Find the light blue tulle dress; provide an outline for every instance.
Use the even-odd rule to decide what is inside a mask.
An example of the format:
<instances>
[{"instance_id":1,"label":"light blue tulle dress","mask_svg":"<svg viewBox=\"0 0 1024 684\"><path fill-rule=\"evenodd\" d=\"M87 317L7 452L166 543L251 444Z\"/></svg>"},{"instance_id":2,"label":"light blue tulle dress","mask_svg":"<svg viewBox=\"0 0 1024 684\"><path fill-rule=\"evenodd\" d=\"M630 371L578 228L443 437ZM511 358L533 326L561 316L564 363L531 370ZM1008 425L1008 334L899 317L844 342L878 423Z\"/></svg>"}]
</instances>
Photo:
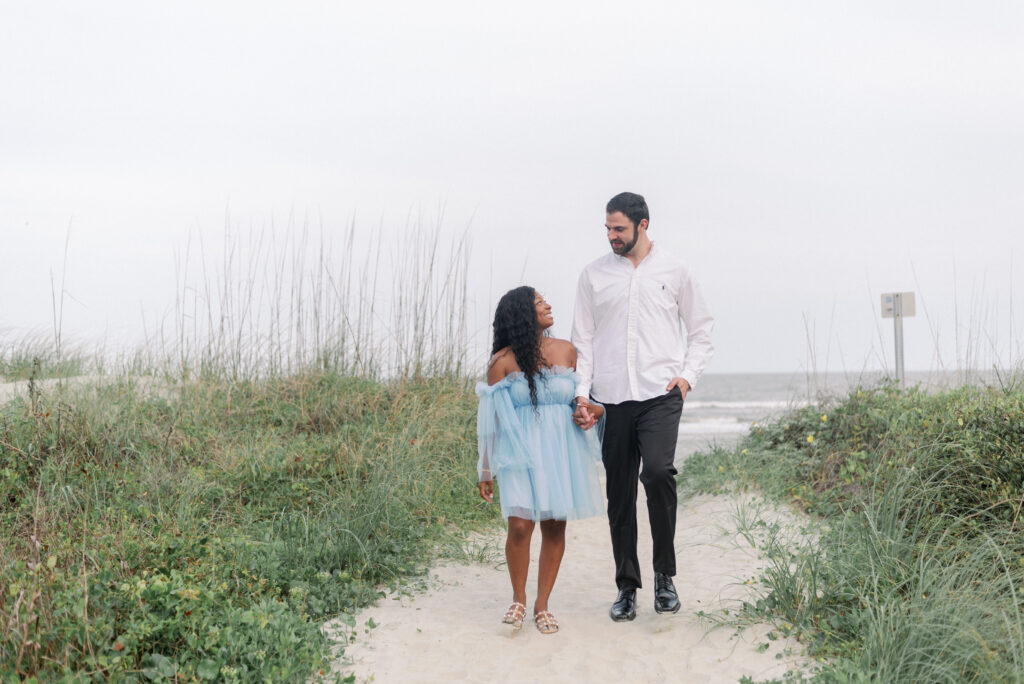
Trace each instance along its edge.
<instances>
[{"instance_id":1,"label":"light blue tulle dress","mask_svg":"<svg viewBox=\"0 0 1024 684\"><path fill-rule=\"evenodd\" d=\"M575 404L576 373L570 368L554 367L542 370L536 378L538 406L534 409L525 375L520 372L511 373L493 386L478 382L475 390L479 398L478 418L479 474L482 482L494 478L497 482L502 515L506 519L511 516L534 520L570 520L605 514L605 508L598 478L597 464L602 455L596 427L584 432L572 420Z\"/></svg>"}]
</instances>

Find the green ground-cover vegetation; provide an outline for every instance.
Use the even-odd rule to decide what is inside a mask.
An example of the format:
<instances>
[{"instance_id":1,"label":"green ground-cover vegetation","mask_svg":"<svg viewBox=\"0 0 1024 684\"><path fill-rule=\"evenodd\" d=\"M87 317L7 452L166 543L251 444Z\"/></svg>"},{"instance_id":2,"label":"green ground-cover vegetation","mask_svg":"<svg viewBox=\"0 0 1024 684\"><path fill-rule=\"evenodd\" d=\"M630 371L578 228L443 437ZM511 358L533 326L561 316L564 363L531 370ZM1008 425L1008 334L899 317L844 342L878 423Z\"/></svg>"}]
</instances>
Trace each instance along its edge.
<instances>
[{"instance_id":1,"label":"green ground-cover vegetation","mask_svg":"<svg viewBox=\"0 0 1024 684\"><path fill-rule=\"evenodd\" d=\"M66 343L63 332L64 279L54 294L53 335L0 336L0 382L27 380L12 401L9 387L0 387L0 681L306 681L326 665L329 648L320 625L333 616L354 627L354 610L377 597L381 585L418 572L440 552L462 552L462 530L495 524L501 518L475 495L475 399L466 376L469 244L465 233L442 241L442 226L413 224L399 237L377 229L360 243L354 223L343 232L288 221L287 226L239 230L226 225L222 243L208 255L201 239L175 255L176 303L134 349L101 346L88 355Z\"/></svg>"},{"instance_id":2,"label":"green ground-cover vegetation","mask_svg":"<svg viewBox=\"0 0 1024 684\"><path fill-rule=\"evenodd\" d=\"M142 383L128 376L62 389L37 386L0 408L0 679L156 681L302 681L324 667L329 648L319 628L324 620L335 615L351 622L354 611L376 597L379 585L418 571L457 530L494 523L496 512L475 498L475 397L465 380L452 376L383 382L331 372L313 372L249 382L218 380Z\"/></svg>"},{"instance_id":3,"label":"green ground-cover vegetation","mask_svg":"<svg viewBox=\"0 0 1024 684\"><path fill-rule=\"evenodd\" d=\"M798 544L776 524L758 522L761 551L769 557L760 598L745 606L748 616L773 620L783 632L795 632L822 663L818 678L827 682L985 682L1024 681L1024 388L1013 382L998 388L968 387L936 394L887 386L857 390L845 398L802 409L758 426L733 450L718 449L693 456L683 468L684 486L709 493L753 484L772 499L793 503L816 519L811 535Z\"/></svg>"},{"instance_id":4,"label":"green ground-cover vegetation","mask_svg":"<svg viewBox=\"0 0 1024 684\"><path fill-rule=\"evenodd\" d=\"M56 353L54 345L41 338L27 338L18 340L0 339L0 382L12 382L26 380L30 378L41 379L74 376L80 374L86 366L86 360L82 354L71 352Z\"/></svg>"}]
</instances>

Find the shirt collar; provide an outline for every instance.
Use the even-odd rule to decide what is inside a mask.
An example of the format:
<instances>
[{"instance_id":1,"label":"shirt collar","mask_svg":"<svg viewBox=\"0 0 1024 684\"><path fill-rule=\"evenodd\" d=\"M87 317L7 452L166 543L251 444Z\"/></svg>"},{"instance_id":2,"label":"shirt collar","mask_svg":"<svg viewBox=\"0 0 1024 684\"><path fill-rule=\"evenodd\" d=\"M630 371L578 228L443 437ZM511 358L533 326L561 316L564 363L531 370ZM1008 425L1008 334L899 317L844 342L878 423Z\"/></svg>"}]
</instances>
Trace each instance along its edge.
<instances>
[{"instance_id":1,"label":"shirt collar","mask_svg":"<svg viewBox=\"0 0 1024 684\"><path fill-rule=\"evenodd\" d=\"M660 251L657 247L655 242L651 240L651 249L642 261L635 267L638 268L650 260L656 253ZM633 263L629 261L628 257L611 252L611 255L616 262L621 263L625 262L633 269Z\"/></svg>"}]
</instances>

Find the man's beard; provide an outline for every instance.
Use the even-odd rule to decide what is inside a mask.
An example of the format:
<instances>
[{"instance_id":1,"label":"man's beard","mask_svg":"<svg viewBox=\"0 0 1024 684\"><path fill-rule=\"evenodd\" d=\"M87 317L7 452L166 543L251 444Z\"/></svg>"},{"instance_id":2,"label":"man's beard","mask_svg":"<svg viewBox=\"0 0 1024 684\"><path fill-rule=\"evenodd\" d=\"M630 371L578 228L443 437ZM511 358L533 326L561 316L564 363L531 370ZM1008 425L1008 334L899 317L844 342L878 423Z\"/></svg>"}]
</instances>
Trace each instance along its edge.
<instances>
[{"instance_id":1,"label":"man's beard","mask_svg":"<svg viewBox=\"0 0 1024 684\"><path fill-rule=\"evenodd\" d=\"M625 256L634 248L638 241L639 237L639 231L634 227L634 236L632 240L628 242L623 241L622 247L616 248L613 244L612 248L614 253L620 256Z\"/></svg>"}]
</instances>

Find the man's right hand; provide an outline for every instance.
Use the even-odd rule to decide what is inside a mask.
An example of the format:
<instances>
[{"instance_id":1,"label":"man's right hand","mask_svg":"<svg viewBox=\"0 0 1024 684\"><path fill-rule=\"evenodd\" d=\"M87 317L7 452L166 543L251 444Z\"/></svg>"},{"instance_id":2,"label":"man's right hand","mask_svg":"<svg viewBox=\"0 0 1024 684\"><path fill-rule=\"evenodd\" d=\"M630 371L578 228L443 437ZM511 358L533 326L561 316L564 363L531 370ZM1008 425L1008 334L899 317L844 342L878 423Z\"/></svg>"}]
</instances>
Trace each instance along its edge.
<instances>
[{"instance_id":1,"label":"man's right hand","mask_svg":"<svg viewBox=\"0 0 1024 684\"><path fill-rule=\"evenodd\" d=\"M589 429L595 425L597 420L589 408L589 404L585 398L581 397L576 397L577 407L573 415L573 420L581 429L585 430Z\"/></svg>"}]
</instances>

